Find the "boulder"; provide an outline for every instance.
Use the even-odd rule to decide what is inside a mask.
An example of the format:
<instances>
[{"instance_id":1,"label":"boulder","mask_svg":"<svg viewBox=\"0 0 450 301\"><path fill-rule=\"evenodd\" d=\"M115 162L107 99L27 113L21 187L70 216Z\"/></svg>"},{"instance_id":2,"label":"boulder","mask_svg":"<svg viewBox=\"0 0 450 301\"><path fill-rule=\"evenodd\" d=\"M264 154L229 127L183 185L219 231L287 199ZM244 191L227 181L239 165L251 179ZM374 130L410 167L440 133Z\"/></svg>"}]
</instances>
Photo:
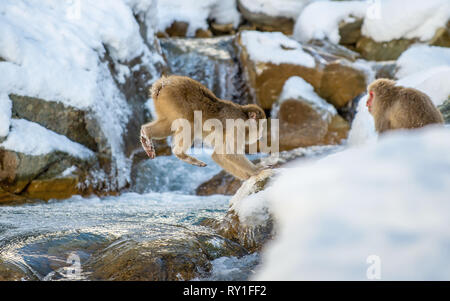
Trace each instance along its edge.
<instances>
[{"instance_id":1,"label":"boulder","mask_svg":"<svg viewBox=\"0 0 450 301\"><path fill-rule=\"evenodd\" d=\"M322 56L311 48L304 48L314 59L315 63L314 67L291 63L278 63L268 60L254 60L249 54L249 49L242 43L242 32L236 37L236 44L240 51L240 60L246 76L250 91L256 103L260 105L263 109L270 110L273 104L278 98L287 79L293 76L298 76L302 78L312 85L316 93L334 105L339 108L345 105L366 89L366 78L363 72L351 67L351 65L343 59L335 56ZM287 47L281 43L275 55L279 57L292 57L291 52L295 48ZM289 45L296 43L295 50L298 51L302 46L294 40L289 40ZM257 47L263 49L267 46L262 43ZM250 32L252 34L257 35L260 33Z\"/></svg>"},{"instance_id":2,"label":"boulder","mask_svg":"<svg viewBox=\"0 0 450 301\"><path fill-rule=\"evenodd\" d=\"M24 202L28 200L34 200L64 199L76 194L86 194L92 191L92 187L85 187L83 184L88 176L87 171L91 167L95 165L94 158L89 161L82 160L61 152L54 152L39 156L33 156L21 153L0 149L0 204L7 204Z\"/></svg>"},{"instance_id":3,"label":"boulder","mask_svg":"<svg viewBox=\"0 0 450 301\"><path fill-rule=\"evenodd\" d=\"M196 195L207 196L217 194L230 195L234 195L241 186L243 182L242 180L236 178L229 174L224 171L221 171L211 179L197 187L196 191Z\"/></svg>"},{"instance_id":4,"label":"boulder","mask_svg":"<svg viewBox=\"0 0 450 301\"><path fill-rule=\"evenodd\" d=\"M362 36L358 41L356 45L356 50L360 53L363 58L367 60L378 61L385 61L394 60L398 59L403 52L416 42L416 40L404 39L399 39L387 42L377 42L370 38Z\"/></svg>"},{"instance_id":5,"label":"boulder","mask_svg":"<svg viewBox=\"0 0 450 301\"><path fill-rule=\"evenodd\" d=\"M17 266L8 262L4 261L0 258L0 281L20 281L31 280L35 280L35 279L31 277L20 268Z\"/></svg>"},{"instance_id":6,"label":"boulder","mask_svg":"<svg viewBox=\"0 0 450 301\"><path fill-rule=\"evenodd\" d=\"M247 208L243 209L247 204L249 197L259 193L263 193L271 178L274 174L274 170L264 170L259 175L255 176L244 182L240 189L236 193L230 202L230 207L226 215L222 221L215 225L216 231L222 236L236 242L250 252L260 251L263 245L274 236L273 228L273 221L272 216L267 205L264 201L264 194L259 195L256 206L250 210Z\"/></svg>"},{"instance_id":7,"label":"boulder","mask_svg":"<svg viewBox=\"0 0 450 301\"><path fill-rule=\"evenodd\" d=\"M116 242L94 255L84 264L84 269L90 272L89 280L139 281L171 281L190 280L207 275L211 268L210 261L223 256L236 256L240 257L246 255L247 251L237 244L219 236L205 233L195 233L191 231L170 226L176 231L175 235L161 235L156 239L140 241L129 239Z\"/></svg>"},{"instance_id":8,"label":"boulder","mask_svg":"<svg viewBox=\"0 0 450 301\"><path fill-rule=\"evenodd\" d=\"M438 29L435 35L431 41L430 44L434 46L446 47L450 47L450 21L448 21L446 25L446 27L441 27L443 28Z\"/></svg>"},{"instance_id":9,"label":"boulder","mask_svg":"<svg viewBox=\"0 0 450 301\"><path fill-rule=\"evenodd\" d=\"M256 29L262 31L267 31L272 32L276 31L282 32L287 35L291 35L293 32L294 22L293 18L282 16L273 16L263 13L258 13L250 11L245 5L242 1L238 0L238 8L244 19L248 21Z\"/></svg>"},{"instance_id":10,"label":"boulder","mask_svg":"<svg viewBox=\"0 0 450 301\"><path fill-rule=\"evenodd\" d=\"M349 22L345 21L341 21L339 24L339 33L340 37L341 37L339 42L341 45L345 45L351 48L352 48L353 44L354 46L360 38L361 36L361 30L363 22L363 19L358 18L360 19L354 19L353 21Z\"/></svg>"}]
</instances>

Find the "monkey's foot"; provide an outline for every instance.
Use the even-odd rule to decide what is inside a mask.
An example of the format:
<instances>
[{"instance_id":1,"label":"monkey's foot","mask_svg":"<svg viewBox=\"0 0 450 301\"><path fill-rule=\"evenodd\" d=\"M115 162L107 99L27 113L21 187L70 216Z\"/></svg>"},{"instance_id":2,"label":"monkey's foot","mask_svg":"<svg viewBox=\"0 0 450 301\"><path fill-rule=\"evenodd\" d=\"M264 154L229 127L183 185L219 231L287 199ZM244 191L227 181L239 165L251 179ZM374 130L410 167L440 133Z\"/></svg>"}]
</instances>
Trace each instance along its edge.
<instances>
[{"instance_id":1,"label":"monkey's foot","mask_svg":"<svg viewBox=\"0 0 450 301\"><path fill-rule=\"evenodd\" d=\"M143 131L141 131L141 133L140 140L143 148L150 159L154 159L156 156L156 154L154 146L152 140L147 137Z\"/></svg>"}]
</instances>

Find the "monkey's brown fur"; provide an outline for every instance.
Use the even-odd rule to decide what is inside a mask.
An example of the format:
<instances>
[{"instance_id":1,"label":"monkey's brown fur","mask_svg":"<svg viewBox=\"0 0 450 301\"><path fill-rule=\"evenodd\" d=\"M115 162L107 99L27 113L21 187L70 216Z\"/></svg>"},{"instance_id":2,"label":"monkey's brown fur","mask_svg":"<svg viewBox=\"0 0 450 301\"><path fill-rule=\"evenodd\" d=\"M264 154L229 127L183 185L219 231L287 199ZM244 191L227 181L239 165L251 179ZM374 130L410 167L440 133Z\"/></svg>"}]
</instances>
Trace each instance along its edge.
<instances>
[{"instance_id":1,"label":"monkey's brown fur","mask_svg":"<svg viewBox=\"0 0 450 301\"><path fill-rule=\"evenodd\" d=\"M193 139L194 131L194 111L202 111L202 127L204 121L210 119L217 119L223 124L224 130L223 137L226 136L225 129L226 119L241 119L245 121L251 118L257 120L266 118L264 111L256 105L248 105L242 106L230 101L219 99L207 88L198 82L190 78L182 76L170 76L163 77L154 83L151 89L151 94L158 119L141 127L141 142L148 156L153 159L155 156L155 151L152 143L152 139L163 139L178 133L181 129L173 131L171 129L172 122L178 119L184 119L190 122L192 131L191 136ZM228 172L240 179L247 179L251 176L256 175L259 171L257 167L252 163L242 154L219 154L215 151L212 156L213 160ZM190 164L202 167L207 165L203 162L184 153L192 146L190 145L174 145L172 146L178 150L173 152L178 158ZM204 132L203 137L209 134Z\"/></svg>"},{"instance_id":2,"label":"monkey's brown fur","mask_svg":"<svg viewBox=\"0 0 450 301\"><path fill-rule=\"evenodd\" d=\"M374 118L376 129L380 134L388 130L419 128L431 124L443 124L444 122L442 114L437 109L427 95L416 89L397 86L395 81L384 79L379 79L368 86L368 93L373 92L373 98L371 108L371 112Z\"/></svg>"}]
</instances>

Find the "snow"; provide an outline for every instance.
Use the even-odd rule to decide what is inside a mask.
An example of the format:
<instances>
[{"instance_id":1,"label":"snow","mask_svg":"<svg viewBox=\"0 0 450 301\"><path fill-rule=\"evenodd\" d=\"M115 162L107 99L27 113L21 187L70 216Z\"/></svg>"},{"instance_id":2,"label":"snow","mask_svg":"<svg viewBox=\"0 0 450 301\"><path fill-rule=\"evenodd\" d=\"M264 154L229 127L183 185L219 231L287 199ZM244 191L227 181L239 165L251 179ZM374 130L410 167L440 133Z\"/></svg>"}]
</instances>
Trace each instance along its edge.
<instances>
[{"instance_id":1,"label":"snow","mask_svg":"<svg viewBox=\"0 0 450 301\"><path fill-rule=\"evenodd\" d=\"M213 19L219 24L233 24L234 28L238 26L240 22L240 13L237 11L236 0L204 0L200 1L196 0L157 0L157 11L158 21L156 27L158 31L164 32L166 28L170 27L174 21L189 23L189 26L187 32L187 37L193 37L198 29L208 29L208 20Z\"/></svg>"},{"instance_id":2,"label":"snow","mask_svg":"<svg viewBox=\"0 0 450 301\"><path fill-rule=\"evenodd\" d=\"M441 127L429 127L421 130L392 132L381 137L378 143L356 148L351 148L316 162L304 163L284 171L275 179L268 196L277 222L278 236L267 246L262 255L262 267L257 273L255 280L367 280L366 274L370 265L366 260L376 256L380 261L380 280L450 280L450 262L448 258L450 235L449 221L450 217L450 155L450 129Z\"/></svg>"},{"instance_id":3,"label":"snow","mask_svg":"<svg viewBox=\"0 0 450 301\"><path fill-rule=\"evenodd\" d=\"M283 64L292 64L304 66L310 68L315 68L315 62L314 58L303 50L301 44L294 40L279 32L269 32L247 31L243 31L241 34L241 43L246 49L250 58L251 59L256 62L268 62L276 65Z\"/></svg>"},{"instance_id":4,"label":"snow","mask_svg":"<svg viewBox=\"0 0 450 301\"><path fill-rule=\"evenodd\" d=\"M11 100L10 100L8 95L3 93L0 93L0 137L5 137L7 136L9 132L12 106Z\"/></svg>"},{"instance_id":5,"label":"snow","mask_svg":"<svg viewBox=\"0 0 450 301\"><path fill-rule=\"evenodd\" d=\"M80 159L87 159L95 154L92 151L81 145L70 140L66 137L49 130L35 123L22 119L11 119L12 128L8 137L0 146L8 150L26 154L26 155L37 156L44 155L52 152L59 151L64 152Z\"/></svg>"},{"instance_id":6,"label":"snow","mask_svg":"<svg viewBox=\"0 0 450 301\"><path fill-rule=\"evenodd\" d=\"M331 118L337 114L337 112L333 105L330 104L315 93L314 87L303 79L297 76L293 76L288 79L285 83L277 105L273 108L272 116L277 116L277 110L283 101L290 99L298 99L305 102L309 104L322 115L323 120L331 121Z\"/></svg>"},{"instance_id":7,"label":"snow","mask_svg":"<svg viewBox=\"0 0 450 301\"><path fill-rule=\"evenodd\" d=\"M404 0L383 0L378 2L378 16L365 18L362 30L362 34L369 37L378 42L384 42L402 38L411 39L418 39L422 41L427 41L432 39L438 29L445 26L450 17L450 2L447 0L429 0L425 1L419 0L409 0L406 6Z\"/></svg>"},{"instance_id":8,"label":"snow","mask_svg":"<svg viewBox=\"0 0 450 301\"><path fill-rule=\"evenodd\" d=\"M368 110L366 105L368 97L367 93L365 96L361 98L358 104L356 114L351 127L347 141L347 145L352 146L356 146L366 144L364 143L376 142L378 135L375 129L375 125L373 117Z\"/></svg>"},{"instance_id":9,"label":"snow","mask_svg":"<svg viewBox=\"0 0 450 301\"><path fill-rule=\"evenodd\" d=\"M422 72L434 67L446 66L450 66L450 48L441 47L424 45L418 45L411 47L407 50L398 58L397 63L397 67L398 69L396 73L396 78L402 78L406 77L415 73Z\"/></svg>"},{"instance_id":10,"label":"snow","mask_svg":"<svg viewBox=\"0 0 450 301\"><path fill-rule=\"evenodd\" d=\"M131 114L131 111L124 96L119 90L104 58L107 53L119 70L118 82L124 82L124 76L131 73L125 63L140 57L143 65L150 66L163 60L159 54L151 53L140 34L138 25L133 13L144 15L143 9L151 9L154 5L152 1L141 1L105 0L62 1L46 0L41 1L21 0L3 0L0 9L0 56L7 62L0 62L0 74L8 74L0 79L0 93L22 95L60 102L66 105L91 112L98 122L109 143L119 177L119 186L125 185L128 179L129 163L123 153L122 137Z\"/></svg>"},{"instance_id":11,"label":"snow","mask_svg":"<svg viewBox=\"0 0 450 301\"><path fill-rule=\"evenodd\" d=\"M441 105L450 95L450 66L443 66L439 67L432 68L422 72L418 72L404 78L400 79L397 83L397 85L408 87L415 88L423 92L428 95L436 106Z\"/></svg>"},{"instance_id":12,"label":"snow","mask_svg":"<svg viewBox=\"0 0 450 301\"><path fill-rule=\"evenodd\" d=\"M308 5L301 13L295 24L293 37L300 42L307 42L314 39L327 39L333 43L338 44L340 40L339 29L339 23L344 20L351 21L355 18L364 18L369 5L368 3L360 1L341 1L337 2L315 2Z\"/></svg>"},{"instance_id":13,"label":"snow","mask_svg":"<svg viewBox=\"0 0 450 301\"><path fill-rule=\"evenodd\" d=\"M296 19L302 10L310 1L308 0L280 0L276 1L270 0L240 0L241 5L249 11L253 13L262 14L274 17L284 17L294 19Z\"/></svg>"}]
</instances>

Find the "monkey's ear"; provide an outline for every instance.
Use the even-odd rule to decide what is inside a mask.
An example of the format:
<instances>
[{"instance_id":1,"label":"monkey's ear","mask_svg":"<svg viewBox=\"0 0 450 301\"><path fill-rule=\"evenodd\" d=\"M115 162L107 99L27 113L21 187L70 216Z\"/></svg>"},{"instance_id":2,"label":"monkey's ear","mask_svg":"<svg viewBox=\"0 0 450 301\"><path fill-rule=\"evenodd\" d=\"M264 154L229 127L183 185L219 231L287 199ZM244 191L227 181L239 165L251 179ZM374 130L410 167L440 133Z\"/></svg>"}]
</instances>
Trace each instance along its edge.
<instances>
[{"instance_id":1,"label":"monkey's ear","mask_svg":"<svg viewBox=\"0 0 450 301\"><path fill-rule=\"evenodd\" d=\"M252 111L249 111L248 113L248 117L251 119L256 119L257 117L257 113Z\"/></svg>"}]
</instances>

